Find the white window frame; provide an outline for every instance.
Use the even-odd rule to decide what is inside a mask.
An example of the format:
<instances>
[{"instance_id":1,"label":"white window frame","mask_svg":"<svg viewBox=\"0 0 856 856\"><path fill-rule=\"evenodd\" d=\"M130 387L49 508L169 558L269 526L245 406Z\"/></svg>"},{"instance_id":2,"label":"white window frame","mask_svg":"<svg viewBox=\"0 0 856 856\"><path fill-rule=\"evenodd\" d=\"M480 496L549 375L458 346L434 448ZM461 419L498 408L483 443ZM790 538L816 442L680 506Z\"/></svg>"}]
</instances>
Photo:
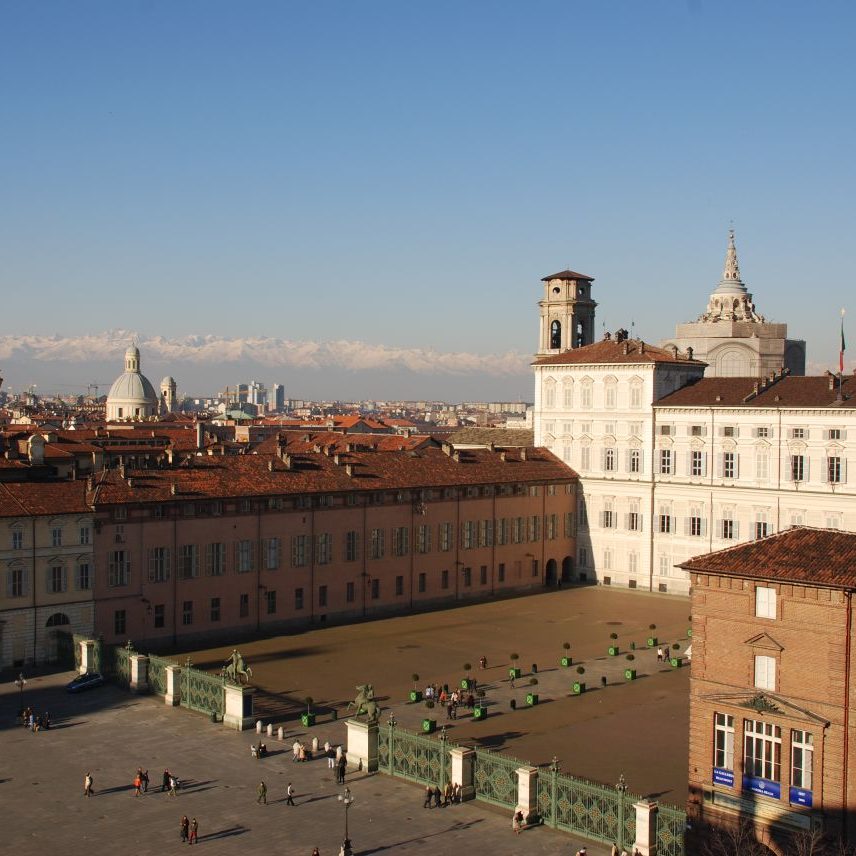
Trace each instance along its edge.
<instances>
[{"instance_id":1,"label":"white window frame","mask_svg":"<svg viewBox=\"0 0 856 856\"><path fill-rule=\"evenodd\" d=\"M775 588L764 586L756 586L755 593L755 616L759 618L773 619L777 619L777 592Z\"/></svg>"},{"instance_id":2,"label":"white window frame","mask_svg":"<svg viewBox=\"0 0 856 856\"><path fill-rule=\"evenodd\" d=\"M768 655L754 655L754 688L771 691L776 691L776 680L777 662L775 657Z\"/></svg>"}]
</instances>

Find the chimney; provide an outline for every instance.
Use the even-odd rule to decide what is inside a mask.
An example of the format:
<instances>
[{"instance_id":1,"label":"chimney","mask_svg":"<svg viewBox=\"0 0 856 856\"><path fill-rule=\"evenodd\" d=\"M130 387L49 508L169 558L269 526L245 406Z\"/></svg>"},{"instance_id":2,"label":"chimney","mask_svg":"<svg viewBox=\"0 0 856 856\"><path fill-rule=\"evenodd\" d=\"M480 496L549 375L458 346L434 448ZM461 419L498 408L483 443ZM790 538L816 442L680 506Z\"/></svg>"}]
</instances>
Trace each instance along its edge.
<instances>
[{"instance_id":1,"label":"chimney","mask_svg":"<svg viewBox=\"0 0 856 856\"><path fill-rule=\"evenodd\" d=\"M444 442L441 447L444 454L451 457L452 451L452 446L449 442Z\"/></svg>"},{"instance_id":2,"label":"chimney","mask_svg":"<svg viewBox=\"0 0 856 856\"><path fill-rule=\"evenodd\" d=\"M173 482L173 483L170 484L170 493L173 497L174 496L178 494L178 489L177 484Z\"/></svg>"},{"instance_id":3,"label":"chimney","mask_svg":"<svg viewBox=\"0 0 856 856\"><path fill-rule=\"evenodd\" d=\"M501 462L505 463L507 459L507 456L505 451L504 451L500 453L500 458Z\"/></svg>"},{"instance_id":4,"label":"chimney","mask_svg":"<svg viewBox=\"0 0 856 856\"><path fill-rule=\"evenodd\" d=\"M346 473L349 477L353 477L354 471L354 466L350 463L345 465L345 469Z\"/></svg>"},{"instance_id":5,"label":"chimney","mask_svg":"<svg viewBox=\"0 0 856 856\"><path fill-rule=\"evenodd\" d=\"M90 475L87 479L87 491L93 491L95 488L95 479L94 475Z\"/></svg>"},{"instance_id":6,"label":"chimney","mask_svg":"<svg viewBox=\"0 0 856 856\"><path fill-rule=\"evenodd\" d=\"M166 451L166 457L168 464L172 465L174 462L174 452L172 448L168 448Z\"/></svg>"},{"instance_id":7,"label":"chimney","mask_svg":"<svg viewBox=\"0 0 856 856\"><path fill-rule=\"evenodd\" d=\"M200 450L204 448L204 428L203 423L197 421L196 426L196 448Z\"/></svg>"},{"instance_id":8,"label":"chimney","mask_svg":"<svg viewBox=\"0 0 856 856\"><path fill-rule=\"evenodd\" d=\"M639 353L644 355L645 351L645 343L644 341L640 339L639 342Z\"/></svg>"},{"instance_id":9,"label":"chimney","mask_svg":"<svg viewBox=\"0 0 856 856\"><path fill-rule=\"evenodd\" d=\"M341 458L339 453L337 453L333 455L333 459L335 466L339 466L341 462Z\"/></svg>"},{"instance_id":10,"label":"chimney","mask_svg":"<svg viewBox=\"0 0 856 856\"><path fill-rule=\"evenodd\" d=\"M134 482L133 478L128 478L127 481L127 485L130 489L134 487Z\"/></svg>"},{"instance_id":11,"label":"chimney","mask_svg":"<svg viewBox=\"0 0 856 856\"><path fill-rule=\"evenodd\" d=\"M629 351L629 343L626 338L623 341L622 351L623 355L628 355Z\"/></svg>"},{"instance_id":12,"label":"chimney","mask_svg":"<svg viewBox=\"0 0 856 856\"><path fill-rule=\"evenodd\" d=\"M496 452L496 448L495 443L491 441L488 448L491 453L495 453Z\"/></svg>"},{"instance_id":13,"label":"chimney","mask_svg":"<svg viewBox=\"0 0 856 856\"><path fill-rule=\"evenodd\" d=\"M274 469L274 464L273 460L269 460L268 463L268 471L273 473Z\"/></svg>"},{"instance_id":14,"label":"chimney","mask_svg":"<svg viewBox=\"0 0 856 856\"><path fill-rule=\"evenodd\" d=\"M686 348L687 359L689 360L693 360L694 356L694 349L690 346Z\"/></svg>"},{"instance_id":15,"label":"chimney","mask_svg":"<svg viewBox=\"0 0 856 856\"><path fill-rule=\"evenodd\" d=\"M672 353L674 359L677 359L679 351L678 347L676 345L672 345L671 348Z\"/></svg>"},{"instance_id":16,"label":"chimney","mask_svg":"<svg viewBox=\"0 0 856 856\"><path fill-rule=\"evenodd\" d=\"M526 461L527 459L527 450L525 447L520 449L520 460L522 461Z\"/></svg>"},{"instance_id":17,"label":"chimney","mask_svg":"<svg viewBox=\"0 0 856 856\"><path fill-rule=\"evenodd\" d=\"M457 463L460 463L460 454L457 450L451 456L453 460Z\"/></svg>"},{"instance_id":18,"label":"chimney","mask_svg":"<svg viewBox=\"0 0 856 856\"><path fill-rule=\"evenodd\" d=\"M285 469L289 471L292 470L293 466L292 456L288 453L284 453L282 456L282 460L285 466Z\"/></svg>"},{"instance_id":19,"label":"chimney","mask_svg":"<svg viewBox=\"0 0 856 856\"><path fill-rule=\"evenodd\" d=\"M835 388L835 376L831 373L829 373L828 378L828 387L829 391L833 391Z\"/></svg>"}]
</instances>

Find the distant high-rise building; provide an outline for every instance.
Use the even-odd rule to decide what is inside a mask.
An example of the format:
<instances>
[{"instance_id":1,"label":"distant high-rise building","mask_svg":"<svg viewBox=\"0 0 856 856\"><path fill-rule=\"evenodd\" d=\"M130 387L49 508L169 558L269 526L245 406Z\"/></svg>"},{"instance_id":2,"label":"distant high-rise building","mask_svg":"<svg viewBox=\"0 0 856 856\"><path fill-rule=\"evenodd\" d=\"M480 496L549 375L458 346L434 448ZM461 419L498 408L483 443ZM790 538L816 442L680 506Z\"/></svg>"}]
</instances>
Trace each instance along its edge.
<instances>
[{"instance_id":1,"label":"distant high-rise building","mask_svg":"<svg viewBox=\"0 0 856 856\"><path fill-rule=\"evenodd\" d=\"M252 381L249 385L247 399L248 403L254 404L258 406L263 406L267 400L267 391L264 385L257 381Z\"/></svg>"},{"instance_id":2,"label":"distant high-rise building","mask_svg":"<svg viewBox=\"0 0 856 856\"><path fill-rule=\"evenodd\" d=\"M273 401L274 409L278 412L284 411L285 403L284 385L277 383L273 384Z\"/></svg>"}]
</instances>

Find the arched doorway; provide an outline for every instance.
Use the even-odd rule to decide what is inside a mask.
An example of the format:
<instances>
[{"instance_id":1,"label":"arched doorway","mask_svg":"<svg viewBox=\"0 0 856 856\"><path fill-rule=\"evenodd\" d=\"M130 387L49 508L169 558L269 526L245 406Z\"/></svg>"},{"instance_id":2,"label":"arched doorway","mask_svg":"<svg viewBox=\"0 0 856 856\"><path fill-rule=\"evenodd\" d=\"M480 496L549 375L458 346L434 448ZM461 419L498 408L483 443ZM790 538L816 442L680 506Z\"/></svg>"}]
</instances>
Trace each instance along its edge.
<instances>
[{"instance_id":1,"label":"arched doorway","mask_svg":"<svg viewBox=\"0 0 856 856\"><path fill-rule=\"evenodd\" d=\"M557 581L557 563L555 559L549 559L546 564L545 569L545 586L554 586Z\"/></svg>"},{"instance_id":2,"label":"arched doorway","mask_svg":"<svg viewBox=\"0 0 856 856\"><path fill-rule=\"evenodd\" d=\"M73 639L71 631L70 620L66 614L58 612L50 616L45 625L48 630L46 641L45 659L49 662L54 662L74 665Z\"/></svg>"},{"instance_id":3,"label":"arched doorway","mask_svg":"<svg viewBox=\"0 0 856 856\"><path fill-rule=\"evenodd\" d=\"M561 579L563 583L573 581L573 560L571 556L566 556L562 562L562 566Z\"/></svg>"}]
</instances>

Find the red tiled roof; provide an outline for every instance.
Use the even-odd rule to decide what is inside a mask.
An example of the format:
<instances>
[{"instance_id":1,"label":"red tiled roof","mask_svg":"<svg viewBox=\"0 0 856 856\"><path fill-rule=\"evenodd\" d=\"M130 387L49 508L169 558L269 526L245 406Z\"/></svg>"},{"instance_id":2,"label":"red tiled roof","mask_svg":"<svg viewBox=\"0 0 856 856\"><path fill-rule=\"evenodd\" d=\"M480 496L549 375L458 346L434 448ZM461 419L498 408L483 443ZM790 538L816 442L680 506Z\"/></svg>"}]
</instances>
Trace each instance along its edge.
<instances>
[{"instance_id":1,"label":"red tiled roof","mask_svg":"<svg viewBox=\"0 0 856 856\"><path fill-rule=\"evenodd\" d=\"M830 380L828 375L816 376L787 376L759 388L758 395L753 395L755 384L760 384L759 378L750 377L722 377L704 378L661 398L656 402L657 406L681 407L708 406L732 407L741 406L762 408L809 407L856 407L856 377L850 374L843 377L841 402L837 401L837 379L834 389L830 389Z\"/></svg>"},{"instance_id":2,"label":"red tiled roof","mask_svg":"<svg viewBox=\"0 0 856 856\"><path fill-rule=\"evenodd\" d=\"M100 477L97 492L97 504L109 504L257 496L273 496L469 485L540 482L565 482L577 479L576 473L545 449L525 449L526 460L522 460L521 450L507 453L505 462L499 453L482 450L461 451L458 461L436 448L426 448L417 452L354 452L341 454L337 465L332 455L313 453L292 455L292 469L288 470L282 460L272 455L204 456L192 458L192 466L176 466L169 469L125 469L125 480L114 470ZM351 464L353 476L348 475L345 464ZM171 492L171 485L176 485L176 495Z\"/></svg>"},{"instance_id":3,"label":"red tiled roof","mask_svg":"<svg viewBox=\"0 0 856 856\"><path fill-rule=\"evenodd\" d=\"M555 279L566 280L581 280L593 282L595 278L567 269L566 270L546 276L540 281L545 282Z\"/></svg>"},{"instance_id":4,"label":"red tiled roof","mask_svg":"<svg viewBox=\"0 0 856 856\"><path fill-rule=\"evenodd\" d=\"M679 351L677 357L671 349L663 349L635 339L628 339L620 342L613 339L605 339L598 342L552 355L538 358L533 361L533 365L607 364L616 364L639 363L643 364L662 363L678 363L697 366L705 366L703 362L694 359L690 360Z\"/></svg>"},{"instance_id":5,"label":"red tiled roof","mask_svg":"<svg viewBox=\"0 0 856 856\"><path fill-rule=\"evenodd\" d=\"M91 509L87 502L86 491L86 480L71 481L41 482L0 482L0 517L14 517L32 515L38 516L89 512Z\"/></svg>"},{"instance_id":6,"label":"red tiled roof","mask_svg":"<svg viewBox=\"0 0 856 856\"><path fill-rule=\"evenodd\" d=\"M777 581L801 582L840 588L856 588L856 533L806 527L794 527L775 535L690 559L679 566L687 571Z\"/></svg>"}]
</instances>

